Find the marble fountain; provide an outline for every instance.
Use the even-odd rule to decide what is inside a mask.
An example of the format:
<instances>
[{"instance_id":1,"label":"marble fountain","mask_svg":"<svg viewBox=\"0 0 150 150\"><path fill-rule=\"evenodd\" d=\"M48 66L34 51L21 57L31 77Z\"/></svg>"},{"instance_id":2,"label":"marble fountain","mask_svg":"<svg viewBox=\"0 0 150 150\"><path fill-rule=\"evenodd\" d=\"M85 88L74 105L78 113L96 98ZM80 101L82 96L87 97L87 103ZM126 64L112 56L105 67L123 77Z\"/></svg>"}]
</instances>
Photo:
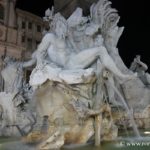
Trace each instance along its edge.
<instances>
[{"instance_id":1,"label":"marble fountain","mask_svg":"<svg viewBox=\"0 0 150 150\"><path fill-rule=\"evenodd\" d=\"M7 56L1 60L1 74L0 111L0 136L20 138L23 143L28 144L34 144L34 148L41 150L58 149L64 147L81 146L91 143L98 147L103 141L115 141L119 139L121 133L129 130L133 130L135 138L142 139L138 129L145 129L149 134L150 122L150 74L147 72L148 66L140 60L140 55L136 56L132 63L130 68L127 68L120 56L117 46L119 39L123 32L124 28L117 25L120 18L116 9L112 8L110 0L100 0L90 7L90 12L89 16L83 16L82 8L77 8L67 20L59 13L54 14L54 8L46 10L44 20L49 22L50 30L45 33L41 42L32 55L32 59L26 62L17 61ZM32 67L29 83L24 80L24 70Z\"/></svg>"}]
</instances>

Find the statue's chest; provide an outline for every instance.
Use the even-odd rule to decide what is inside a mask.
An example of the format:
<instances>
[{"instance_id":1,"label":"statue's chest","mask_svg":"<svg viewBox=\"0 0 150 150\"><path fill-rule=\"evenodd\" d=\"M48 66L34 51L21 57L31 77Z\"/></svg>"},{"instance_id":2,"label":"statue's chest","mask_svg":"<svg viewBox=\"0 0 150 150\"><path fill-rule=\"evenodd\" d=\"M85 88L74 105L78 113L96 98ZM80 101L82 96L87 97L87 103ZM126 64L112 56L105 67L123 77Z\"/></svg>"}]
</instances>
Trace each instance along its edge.
<instances>
[{"instance_id":1,"label":"statue's chest","mask_svg":"<svg viewBox=\"0 0 150 150\"><path fill-rule=\"evenodd\" d=\"M59 50L55 47L54 46L50 46L48 50L48 55L51 60L56 63L62 66L65 64L67 57L66 53L63 49L63 51Z\"/></svg>"}]
</instances>

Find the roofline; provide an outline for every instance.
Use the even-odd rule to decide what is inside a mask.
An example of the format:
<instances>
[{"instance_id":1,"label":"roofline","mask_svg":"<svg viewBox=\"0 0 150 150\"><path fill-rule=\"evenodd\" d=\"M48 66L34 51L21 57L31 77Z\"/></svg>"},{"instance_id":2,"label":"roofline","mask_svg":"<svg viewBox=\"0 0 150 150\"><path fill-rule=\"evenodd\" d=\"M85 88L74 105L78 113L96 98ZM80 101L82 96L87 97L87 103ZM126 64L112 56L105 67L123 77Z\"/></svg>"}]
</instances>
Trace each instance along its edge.
<instances>
[{"instance_id":1,"label":"roofline","mask_svg":"<svg viewBox=\"0 0 150 150\"><path fill-rule=\"evenodd\" d=\"M27 11L17 8L16 9L16 13L20 15L21 13L24 18L24 13L27 17L28 16L35 18L35 19L43 21L42 17L36 15Z\"/></svg>"}]
</instances>

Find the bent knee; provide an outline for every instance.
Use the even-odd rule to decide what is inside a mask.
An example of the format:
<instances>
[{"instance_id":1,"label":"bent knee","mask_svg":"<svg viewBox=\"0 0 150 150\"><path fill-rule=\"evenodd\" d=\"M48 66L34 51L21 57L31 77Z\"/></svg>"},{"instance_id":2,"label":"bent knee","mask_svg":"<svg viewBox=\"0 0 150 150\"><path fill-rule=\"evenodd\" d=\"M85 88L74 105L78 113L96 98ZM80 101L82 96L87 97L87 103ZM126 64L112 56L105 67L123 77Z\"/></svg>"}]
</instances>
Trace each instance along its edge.
<instances>
[{"instance_id":1,"label":"bent knee","mask_svg":"<svg viewBox=\"0 0 150 150\"><path fill-rule=\"evenodd\" d=\"M108 54L107 49L103 46L101 46L100 48L99 46L99 51L100 49L101 53L106 54Z\"/></svg>"}]
</instances>

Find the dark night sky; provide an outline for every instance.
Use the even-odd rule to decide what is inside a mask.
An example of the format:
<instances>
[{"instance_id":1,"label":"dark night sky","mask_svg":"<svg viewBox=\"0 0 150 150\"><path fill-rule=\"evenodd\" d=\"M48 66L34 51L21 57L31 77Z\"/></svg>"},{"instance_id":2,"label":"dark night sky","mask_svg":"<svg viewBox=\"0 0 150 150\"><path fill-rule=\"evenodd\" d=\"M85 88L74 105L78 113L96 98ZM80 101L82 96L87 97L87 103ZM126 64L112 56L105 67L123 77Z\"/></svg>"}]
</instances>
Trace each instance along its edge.
<instances>
[{"instance_id":1,"label":"dark night sky","mask_svg":"<svg viewBox=\"0 0 150 150\"><path fill-rule=\"evenodd\" d=\"M121 17L120 21L119 26L125 26L125 29L123 34L120 40L118 45L120 54L123 60L126 64L128 67L135 56L135 55L140 54L142 58L142 61L148 64L150 68L150 17L150 9L148 4L148 0L110 0L114 3L112 3L112 7L117 9ZM44 15L45 10L53 4L52 0L24 0L18 0L16 8L17 7L36 14L40 16ZM149 70L150 73L150 69Z\"/></svg>"}]
</instances>

